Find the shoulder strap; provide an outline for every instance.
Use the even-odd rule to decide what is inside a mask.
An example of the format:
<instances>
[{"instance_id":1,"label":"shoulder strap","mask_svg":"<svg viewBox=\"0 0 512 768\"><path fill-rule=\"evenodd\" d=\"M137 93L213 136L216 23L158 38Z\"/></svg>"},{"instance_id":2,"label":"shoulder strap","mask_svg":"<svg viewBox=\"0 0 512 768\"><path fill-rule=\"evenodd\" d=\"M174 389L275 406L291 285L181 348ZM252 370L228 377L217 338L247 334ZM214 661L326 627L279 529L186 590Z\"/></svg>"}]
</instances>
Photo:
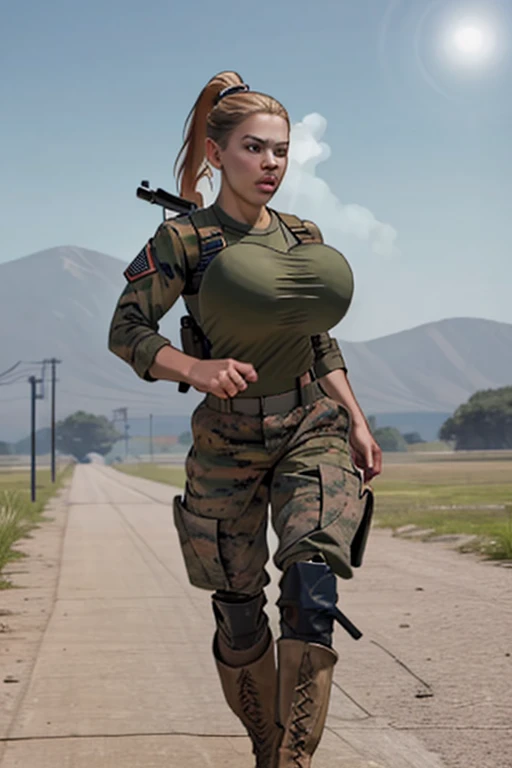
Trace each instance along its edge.
<instances>
[{"instance_id":1,"label":"shoulder strap","mask_svg":"<svg viewBox=\"0 0 512 768\"><path fill-rule=\"evenodd\" d=\"M275 213L292 233L300 244L323 243L323 239L320 231L316 224L307 220L303 220L292 214L287 214L274 210Z\"/></svg>"},{"instance_id":2,"label":"shoulder strap","mask_svg":"<svg viewBox=\"0 0 512 768\"><path fill-rule=\"evenodd\" d=\"M193 220L192 215L169 220L168 225L179 238L185 255L187 275L185 285L184 294L194 294L198 292L201 279L206 268L214 256L227 245L222 229L218 226L212 225L197 226Z\"/></svg>"},{"instance_id":3,"label":"shoulder strap","mask_svg":"<svg viewBox=\"0 0 512 768\"><path fill-rule=\"evenodd\" d=\"M193 219L193 215L189 215L167 220L167 224L180 240L185 256L187 273L184 294L192 295L198 292L203 273L214 256L227 245L222 228L217 225L209 225L197 226ZM294 215L274 211L278 217L291 232L300 244L324 243L319 228L313 222L301 219Z\"/></svg>"}]
</instances>

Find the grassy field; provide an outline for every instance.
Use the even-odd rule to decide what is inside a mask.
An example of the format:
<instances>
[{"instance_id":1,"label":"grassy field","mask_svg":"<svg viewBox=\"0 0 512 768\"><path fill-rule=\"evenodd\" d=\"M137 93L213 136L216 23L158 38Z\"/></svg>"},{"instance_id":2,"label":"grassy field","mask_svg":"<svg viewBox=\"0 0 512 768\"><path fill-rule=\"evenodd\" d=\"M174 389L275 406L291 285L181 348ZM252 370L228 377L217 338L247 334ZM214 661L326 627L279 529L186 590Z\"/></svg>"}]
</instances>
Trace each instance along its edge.
<instances>
[{"instance_id":1,"label":"grassy field","mask_svg":"<svg viewBox=\"0 0 512 768\"><path fill-rule=\"evenodd\" d=\"M450 534L466 534L478 537L466 546L496 559L512 559L512 452L426 452L413 451L405 453L384 454L383 474L373 481L376 501L375 525L395 530L408 524L433 531L431 535ZM182 468L145 464L128 464L115 467L129 474L183 487L185 476Z\"/></svg>"},{"instance_id":2,"label":"grassy field","mask_svg":"<svg viewBox=\"0 0 512 768\"><path fill-rule=\"evenodd\" d=\"M421 529L433 530L433 535L446 534L467 534L479 537L467 548L474 548L496 559L512 559L512 454L500 452L490 453L477 452L470 454L457 454L440 456L418 457L413 463L409 458L401 463L396 453L391 461L384 460L384 472L373 483L376 496L376 525L396 529L406 525L414 525Z\"/></svg>"},{"instance_id":3,"label":"grassy field","mask_svg":"<svg viewBox=\"0 0 512 768\"><path fill-rule=\"evenodd\" d=\"M43 512L46 504L72 473L74 465L68 465L58 471L55 484L51 484L51 474L50 469L44 469L38 470L36 480L36 502L30 502L30 472L15 470L0 473L0 589L9 586L9 581L2 579L1 572L7 562L23 556L19 551L12 549L13 545L29 535L31 531L44 520Z\"/></svg>"},{"instance_id":4,"label":"grassy field","mask_svg":"<svg viewBox=\"0 0 512 768\"><path fill-rule=\"evenodd\" d=\"M408 452L416 453L421 452L451 452L452 449L448 443L443 441L433 441L431 442L419 443L408 445Z\"/></svg>"}]
</instances>

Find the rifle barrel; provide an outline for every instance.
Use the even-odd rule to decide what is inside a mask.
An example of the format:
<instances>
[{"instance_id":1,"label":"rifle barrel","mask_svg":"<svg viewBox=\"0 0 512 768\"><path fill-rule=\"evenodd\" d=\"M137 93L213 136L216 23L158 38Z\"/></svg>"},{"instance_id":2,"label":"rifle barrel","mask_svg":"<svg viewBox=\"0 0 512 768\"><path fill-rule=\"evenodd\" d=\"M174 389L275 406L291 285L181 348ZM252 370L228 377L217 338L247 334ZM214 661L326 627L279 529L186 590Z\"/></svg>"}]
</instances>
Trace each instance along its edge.
<instances>
[{"instance_id":1,"label":"rifle barrel","mask_svg":"<svg viewBox=\"0 0 512 768\"><path fill-rule=\"evenodd\" d=\"M137 197L150 203L158 205L166 209L175 211L181 214L187 214L196 209L197 205L193 202L174 195L160 188L154 190L139 185L136 192Z\"/></svg>"}]
</instances>

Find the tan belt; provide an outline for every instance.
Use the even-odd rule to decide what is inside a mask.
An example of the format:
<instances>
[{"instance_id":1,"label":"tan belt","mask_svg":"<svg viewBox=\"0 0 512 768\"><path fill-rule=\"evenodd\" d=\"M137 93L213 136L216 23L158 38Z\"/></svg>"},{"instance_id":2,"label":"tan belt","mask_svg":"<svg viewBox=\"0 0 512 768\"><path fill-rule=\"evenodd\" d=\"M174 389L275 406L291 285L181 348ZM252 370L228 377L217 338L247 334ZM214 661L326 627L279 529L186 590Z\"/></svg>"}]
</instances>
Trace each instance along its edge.
<instances>
[{"instance_id":1,"label":"tan belt","mask_svg":"<svg viewBox=\"0 0 512 768\"><path fill-rule=\"evenodd\" d=\"M240 413L250 415L266 415L285 414L300 405L305 406L311 405L324 395L317 381L311 381L309 374L305 374L300 380L301 384L306 378L310 381L302 386L292 390L274 395L255 397L236 397L225 399L220 398L210 393L206 397L204 402L210 408L222 413Z\"/></svg>"}]
</instances>

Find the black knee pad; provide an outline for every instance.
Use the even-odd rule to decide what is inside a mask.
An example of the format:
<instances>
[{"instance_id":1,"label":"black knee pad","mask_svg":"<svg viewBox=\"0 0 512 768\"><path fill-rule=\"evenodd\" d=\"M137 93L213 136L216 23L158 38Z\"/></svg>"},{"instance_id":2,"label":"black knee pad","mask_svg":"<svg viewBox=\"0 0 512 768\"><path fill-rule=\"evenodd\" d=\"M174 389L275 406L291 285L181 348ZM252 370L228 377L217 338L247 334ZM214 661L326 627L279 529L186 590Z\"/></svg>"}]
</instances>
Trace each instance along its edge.
<instances>
[{"instance_id":1,"label":"black knee pad","mask_svg":"<svg viewBox=\"0 0 512 768\"><path fill-rule=\"evenodd\" d=\"M260 641L268 631L268 618L263 608L267 601L263 591L255 596L250 596L218 591L212 597L212 606L218 631L225 643L233 650L246 650Z\"/></svg>"},{"instance_id":2,"label":"black knee pad","mask_svg":"<svg viewBox=\"0 0 512 768\"><path fill-rule=\"evenodd\" d=\"M281 616L280 626L282 637L302 640L306 642L318 643L331 647L334 619L332 614L337 602L336 582L334 574L324 562L298 562L291 565L285 572L280 582L281 595L277 603Z\"/></svg>"},{"instance_id":3,"label":"black knee pad","mask_svg":"<svg viewBox=\"0 0 512 768\"><path fill-rule=\"evenodd\" d=\"M336 578L330 567L324 562L298 562L291 565L284 574L280 582L281 595L277 603L281 613L280 630L283 638L296 639L311 643L318 643L332 648L333 627L335 618L356 640L362 636L360 632L336 606L337 600Z\"/></svg>"}]
</instances>

